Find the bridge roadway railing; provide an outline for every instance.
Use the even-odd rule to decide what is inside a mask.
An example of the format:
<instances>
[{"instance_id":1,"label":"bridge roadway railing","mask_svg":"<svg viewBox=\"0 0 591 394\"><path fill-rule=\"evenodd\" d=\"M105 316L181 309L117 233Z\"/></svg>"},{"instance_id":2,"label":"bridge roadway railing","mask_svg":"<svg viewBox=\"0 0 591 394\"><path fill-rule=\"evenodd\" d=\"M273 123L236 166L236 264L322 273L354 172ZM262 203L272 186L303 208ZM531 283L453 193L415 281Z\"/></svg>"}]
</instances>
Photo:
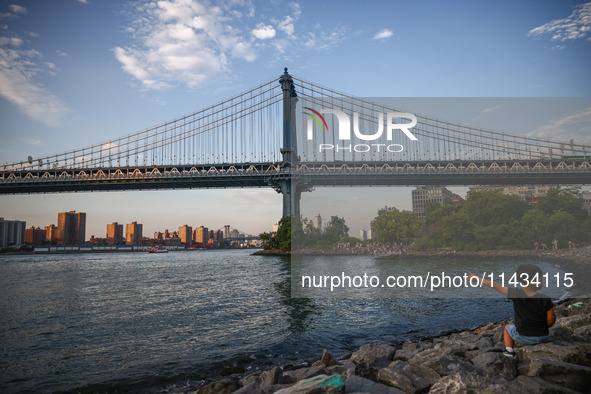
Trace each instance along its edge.
<instances>
[{"instance_id":1,"label":"bridge roadway railing","mask_svg":"<svg viewBox=\"0 0 591 394\"><path fill-rule=\"evenodd\" d=\"M445 185L533 184L591 184L591 159L580 159L575 161L557 160L470 161L408 162L345 162L323 163L318 162L298 163L293 175L303 178L311 186L350 186Z\"/></svg>"},{"instance_id":2,"label":"bridge roadway railing","mask_svg":"<svg viewBox=\"0 0 591 394\"><path fill-rule=\"evenodd\" d=\"M288 177L299 180L302 184L312 186L361 186L424 185L428 184L447 185L528 184L540 183L553 184L591 184L591 160L587 159L572 160L461 161L417 162L299 162L288 168L278 162L272 163L247 163L240 165L233 164L170 166L42 170L34 171L0 171L0 194L41 193L77 191L113 190L216 188L265 187L275 185L276 180Z\"/></svg>"}]
</instances>

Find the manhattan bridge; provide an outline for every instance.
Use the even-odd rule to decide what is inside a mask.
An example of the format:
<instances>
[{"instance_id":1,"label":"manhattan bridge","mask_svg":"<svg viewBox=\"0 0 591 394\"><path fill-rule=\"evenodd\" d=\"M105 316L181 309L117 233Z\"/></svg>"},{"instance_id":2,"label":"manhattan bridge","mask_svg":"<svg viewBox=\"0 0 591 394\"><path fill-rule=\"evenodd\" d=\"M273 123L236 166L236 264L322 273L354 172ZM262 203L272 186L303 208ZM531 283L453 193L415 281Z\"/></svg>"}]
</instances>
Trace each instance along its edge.
<instances>
[{"instance_id":1,"label":"manhattan bridge","mask_svg":"<svg viewBox=\"0 0 591 394\"><path fill-rule=\"evenodd\" d=\"M270 187L283 194L283 216L299 215L300 193L324 186L466 185L546 184L591 184L591 146L571 141L554 141L480 129L420 115L411 115L417 123L408 128L414 140L401 128L391 131L390 117L385 121L383 114L402 114L399 110L365 99L358 98L290 76L286 68L283 75L252 89L183 117L109 141L43 157L30 157L18 162L0 164L0 194L16 194L122 190ZM342 138L351 130L345 130L337 112L353 118L352 124L358 144ZM389 133L382 132L385 124Z\"/></svg>"}]
</instances>

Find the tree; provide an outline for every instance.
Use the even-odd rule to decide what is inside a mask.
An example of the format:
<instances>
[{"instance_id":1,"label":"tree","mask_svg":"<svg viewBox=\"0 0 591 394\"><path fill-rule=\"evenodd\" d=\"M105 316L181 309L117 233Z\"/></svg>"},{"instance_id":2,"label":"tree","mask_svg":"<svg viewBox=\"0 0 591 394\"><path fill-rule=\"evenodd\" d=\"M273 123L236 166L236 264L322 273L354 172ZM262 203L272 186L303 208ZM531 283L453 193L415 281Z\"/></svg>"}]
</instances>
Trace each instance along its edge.
<instances>
[{"instance_id":1,"label":"tree","mask_svg":"<svg viewBox=\"0 0 591 394\"><path fill-rule=\"evenodd\" d=\"M580 193L578 193L577 189L565 189L551 188L547 193L539 205L539 207L547 216L551 216L555 211L562 210L570 214L577 220L584 220L589 217L588 213L584 207L582 198Z\"/></svg>"},{"instance_id":2,"label":"tree","mask_svg":"<svg viewBox=\"0 0 591 394\"><path fill-rule=\"evenodd\" d=\"M420 235L426 225L421 218L415 213L408 211L400 211L394 207L388 207L386 206L378 211L376 216L371 223L371 228L374 233L375 240L382 242L399 242L406 243L412 241Z\"/></svg>"},{"instance_id":3,"label":"tree","mask_svg":"<svg viewBox=\"0 0 591 394\"><path fill-rule=\"evenodd\" d=\"M263 233L259 235L261 237L263 249L268 250L278 249L286 251L291 250L292 244L292 217L283 217L279 222L277 231L275 234L269 233ZM294 220L294 223L300 224L299 220ZM293 233L298 234L297 230Z\"/></svg>"},{"instance_id":4,"label":"tree","mask_svg":"<svg viewBox=\"0 0 591 394\"><path fill-rule=\"evenodd\" d=\"M326 226L324 230L324 238L332 244L336 243L342 238L348 235L349 229L346 223L344 218L340 218L337 216L331 216L330 220Z\"/></svg>"},{"instance_id":5,"label":"tree","mask_svg":"<svg viewBox=\"0 0 591 394\"><path fill-rule=\"evenodd\" d=\"M508 223L514 220L519 220L529 208L528 204L515 195L505 195L499 190L487 190L483 191L469 191L465 205L461 208L466 211L475 225L484 227L495 224L497 225L501 224Z\"/></svg>"},{"instance_id":6,"label":"tree","mask_svg":"<svg viewBox=\"0 0 591 394\"><path fill-rule=\"evenodd\" d=\"M453 213L442 219L443 231L443 239L446 244L458 250L462 250L467 248L474 249L472 245L474 238L474 229L475 225L470 216L464 209Z\"/></svg>"}]
</instances>

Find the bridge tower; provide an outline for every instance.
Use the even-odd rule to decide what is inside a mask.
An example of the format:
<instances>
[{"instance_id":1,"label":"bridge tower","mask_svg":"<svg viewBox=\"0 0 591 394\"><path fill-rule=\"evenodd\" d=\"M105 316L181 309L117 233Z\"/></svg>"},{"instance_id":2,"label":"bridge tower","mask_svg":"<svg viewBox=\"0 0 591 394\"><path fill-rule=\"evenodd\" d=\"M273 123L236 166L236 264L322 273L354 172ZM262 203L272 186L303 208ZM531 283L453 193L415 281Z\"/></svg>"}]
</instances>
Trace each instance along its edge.
<instances>
[{"instance_id":1,"label":"bridge tower","mask_svg":"<svg viewBox=\"0 0 591 394\"><path fill-rule=\"evenodd\" d=\"M297 151L296 128L296 116L295 111L297 100L297 95L293 80L285 67L284 73L279 80L283 93L283 145L281 151L283 160L281 165L282 171L282 175L274 180L274 188L283 195L283 217L294 216L299 217L300 213L300 199L303 189L300 181L294 178L292 172L292 165L298 160Z\"/></svg>"}]
</instances>

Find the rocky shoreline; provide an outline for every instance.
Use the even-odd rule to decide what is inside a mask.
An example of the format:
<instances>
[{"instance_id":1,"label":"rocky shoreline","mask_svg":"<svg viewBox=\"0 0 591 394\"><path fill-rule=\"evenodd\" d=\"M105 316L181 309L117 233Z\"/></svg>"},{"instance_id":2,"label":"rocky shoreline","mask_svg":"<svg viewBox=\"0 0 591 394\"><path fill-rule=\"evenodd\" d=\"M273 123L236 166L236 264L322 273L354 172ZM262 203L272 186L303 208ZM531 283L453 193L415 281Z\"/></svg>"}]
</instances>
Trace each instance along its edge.
<instances>
[{"instance_id":1,"label":"rocky shoreline","mask_svg":"<svg viewBox=\"0 0 591 394\"><path fill-rule=\"evenodd\" d=\"M282 394L313 393L521 393L591 393L591 299L568 299L555 307L557 322L550 330L551 341L543 344L518 347L515 360L504 355L503 328L510 321L502 321L473 330L455 332L413 343L366 344L344 359L337 360L325 350L317 361L307 366L298 368L276 367L259 375L241 377L238 373L220 381L206 383L200 387L178 387L168 392L201 394L220 393L257 394L278 393ZM581 264L591 264L591 246L571 251L546 251L542 254L534 251L480 252L459 252L457 256L534 257L569 260Z\"/></svg>"}]
</instances>

